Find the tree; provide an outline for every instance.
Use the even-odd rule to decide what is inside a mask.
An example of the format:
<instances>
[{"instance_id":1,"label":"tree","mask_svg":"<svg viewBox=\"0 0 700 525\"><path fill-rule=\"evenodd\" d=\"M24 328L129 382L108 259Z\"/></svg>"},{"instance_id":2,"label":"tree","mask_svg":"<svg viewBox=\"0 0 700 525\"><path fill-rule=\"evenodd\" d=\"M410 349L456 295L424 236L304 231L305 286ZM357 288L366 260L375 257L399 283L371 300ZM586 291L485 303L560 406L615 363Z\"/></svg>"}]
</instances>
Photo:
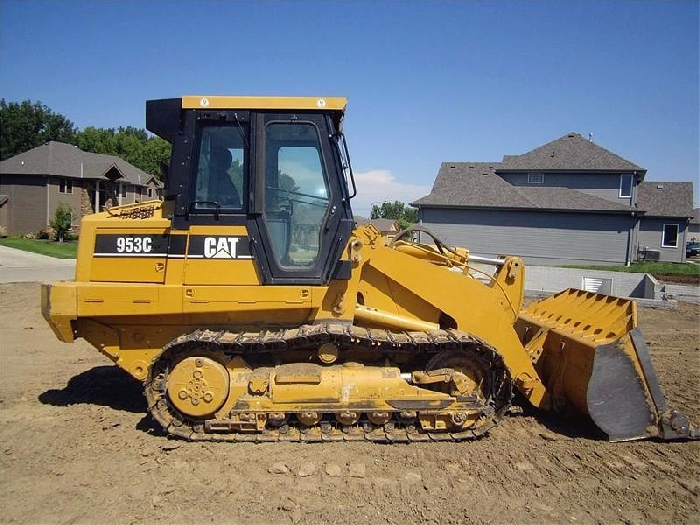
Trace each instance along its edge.
<instances>
[{"instance_id":1,"label":"tree","mask_svg":"<svg viewBox=\"0 0 700 525\"><path fill-rule=\"evenodd\" d=\"M115 155L146 172L160 178L160 163L167 163L170 157L171 147L168 142L156 136L149 136L146 130L130 126L116 128L97 128L90 126L80 131L64 116L53 111L39 102L33 103L29 100L7 103L4 99L0 99L0 160L19 154L52 140L72 144L84 151L92 153Z\"/></svg>"},{"instance_id":2,"label":"tree","mask_svg":"<svg viewBox=\"0 0 700 525\"><path fill-rule=\"evenodd\" d=\"M399 201L390 202L386 201L380 205L373 205L371 212L371 219L377 219L382 218L395 220L402 230L419 221L419 210Z\"/></svg>"},{"instance_id":3,"label":"tree","mask_svg":"<svg viewBox=\"0 0 700 525\"><path fill-rule=\"evenodd\" d=\"M29 99L20 102L6 102L4 98L0 100L0 161L24 152L52 140L68 143L74 143L76 129L71 121L61 114L55 113L49 108L39 102L32 103Z\"/></svg>"},{"instance_id":4,"label":"tree","mask_svg":"<svg viewBox=\"0 0 700 525\"><path fill-rule=\"evenodd\" d=\"M148 137L146 130L128 126L117 128L103 128L87 127L76 135L75 143L81 150L94 153L114 155L119 157L147 173L160 177L160 162L167 163L170 157L171 147L168 142L156 136Z\"/></svg>"},{"instance_id":5,"label":"tree","mask_svg":"<svg viewBox=\"0 0 700 525\"><path fill-rule=\"evenodd\" d=\"M73 210L69 204L61 202L58 206L56 210L54 219L50 222L50 226L53 228L57 242L63 242L66 233L68 233L71 227Z\"/></svg>"},{"instance_id":6,"label":"tree","mask_svg":"<svg viewBox=\"0 0 700 525\"><path fill-rule=\"evenodd\" d=\"M152 136L147 139L143 150L140 168L144 171L155 176L160 179L161 169L161 163L168 165L171 154L171 146L169 142L157 136Z\"/></svg>"}]
</instances>

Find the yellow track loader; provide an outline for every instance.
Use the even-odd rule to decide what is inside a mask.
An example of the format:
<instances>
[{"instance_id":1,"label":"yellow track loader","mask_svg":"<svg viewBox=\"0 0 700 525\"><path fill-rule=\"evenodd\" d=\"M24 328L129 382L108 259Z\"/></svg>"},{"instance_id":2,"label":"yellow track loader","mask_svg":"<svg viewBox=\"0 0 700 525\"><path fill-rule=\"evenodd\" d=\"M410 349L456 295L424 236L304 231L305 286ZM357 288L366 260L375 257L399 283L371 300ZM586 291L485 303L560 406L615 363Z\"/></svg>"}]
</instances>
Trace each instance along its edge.
<instances>
[{"instance_id":1,"label":"yellow track loader","mask_svg":"<svg viewBox=\"0 0 700 525\"><path fill-rule=\"evenodd\" d=\"M345 98L187 97L147 101L147 129L172 143L165 200L118 206L82 219L75 281L46 284L42 289L42 312L61 342L83 338L143 384L150 412L169 434L192 440L273 441L456 441L481 436L491 429L508 409L516 389L536 408L585 414L612 440L698 438L698 433L681 413L666 407L631 301L571 289L523 308L525 266L518 257L487 259L472 256L467 249L449 246L419 226L389 242L373 226L356 227L349 202L356 192L342 127Z\"/></svg>"}]
</instances>

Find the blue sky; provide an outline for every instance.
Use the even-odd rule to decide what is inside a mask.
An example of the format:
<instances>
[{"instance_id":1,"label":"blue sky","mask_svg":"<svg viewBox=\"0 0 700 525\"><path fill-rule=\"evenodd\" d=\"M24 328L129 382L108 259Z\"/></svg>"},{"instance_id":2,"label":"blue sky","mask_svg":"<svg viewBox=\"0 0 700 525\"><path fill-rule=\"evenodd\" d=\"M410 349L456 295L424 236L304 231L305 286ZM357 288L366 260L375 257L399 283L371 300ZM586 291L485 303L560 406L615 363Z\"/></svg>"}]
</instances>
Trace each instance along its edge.
<instances>
[{"instance_id":1,"label":"blue sky","mask_svg":"<svg viewBox=\"0 0 700 525\"><path fill-rule=\"evenodd\" d=\"M428 193L442 161L499 161L504 154L521 154L570 132L593 133L596 143L648 169L647 180L695 182L696 207L699 202L698 1L686 1L428 2L184 2L34 1L0 0L0 95L9 101L38 100L71 119L79 127L145 126L145 100L193 94L346 96L350 99L345 129L361 193L354 207L356 213L368 213L371 203L396 199L409 201Z\"/></svg>"}]
</instances>

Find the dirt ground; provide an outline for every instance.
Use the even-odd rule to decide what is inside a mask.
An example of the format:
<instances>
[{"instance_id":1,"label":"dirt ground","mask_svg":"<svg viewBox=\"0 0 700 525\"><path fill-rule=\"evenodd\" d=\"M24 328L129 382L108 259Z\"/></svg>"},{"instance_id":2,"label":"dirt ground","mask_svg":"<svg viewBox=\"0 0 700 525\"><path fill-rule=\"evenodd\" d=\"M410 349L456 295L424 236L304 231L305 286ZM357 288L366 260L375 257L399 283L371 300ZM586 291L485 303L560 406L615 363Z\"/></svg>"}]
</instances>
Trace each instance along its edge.
<instances>
[{"instance_id":1,"label":"dirt ground","mask_svg":"<svg viewBox=\"0 0 700 525\"><path fill-rule=\"evenodd\" d=\"M148 415L139 384L82 341L71 346L57 342L40 314L38 284L0 285L0 523L415 523L698 523L700 519L700 442L680 443L639 442L611 444L601 440L584 424L553 419L518 408L485 438L474 442L385 445L365 443L297 444L193 443L170 440L157 431ZM682 303L676 311L640 309L640 323L650 347L669 404L683 409L696 423L700 423L700 306Z\"/></svg>"}]
</instances>

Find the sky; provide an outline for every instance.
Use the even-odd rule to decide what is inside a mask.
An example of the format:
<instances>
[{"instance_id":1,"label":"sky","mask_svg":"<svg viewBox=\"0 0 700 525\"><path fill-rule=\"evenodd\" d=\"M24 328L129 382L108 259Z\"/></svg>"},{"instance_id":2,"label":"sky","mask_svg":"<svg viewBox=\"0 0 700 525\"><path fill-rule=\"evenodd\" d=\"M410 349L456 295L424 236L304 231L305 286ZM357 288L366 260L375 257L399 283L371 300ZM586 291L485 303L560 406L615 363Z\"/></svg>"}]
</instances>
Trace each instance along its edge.
<instances>
[{"instance_id":1,"label":"sky","mask_svg":"<svg viewBox=\"0 0 700 525\"><path fill-rule=\"evenodd\" d=\"M409 202L429 193L442 161L500 161L505 154L522 154L570 132L593 134L594 142L647 169L646 181L694 181L696 207L700 205L699 160L699 1L660 1L404 1L400 2L222 1L56 1L0 0L0 96L7 101L37 100L69 118L79 128L132 126L145 128L145 100L186 95L247 95L346 96L349 100L344 127L360 195L353 202L354 213L367 216L373 203L397 200Z\"/></svg>"}]
</instances>

